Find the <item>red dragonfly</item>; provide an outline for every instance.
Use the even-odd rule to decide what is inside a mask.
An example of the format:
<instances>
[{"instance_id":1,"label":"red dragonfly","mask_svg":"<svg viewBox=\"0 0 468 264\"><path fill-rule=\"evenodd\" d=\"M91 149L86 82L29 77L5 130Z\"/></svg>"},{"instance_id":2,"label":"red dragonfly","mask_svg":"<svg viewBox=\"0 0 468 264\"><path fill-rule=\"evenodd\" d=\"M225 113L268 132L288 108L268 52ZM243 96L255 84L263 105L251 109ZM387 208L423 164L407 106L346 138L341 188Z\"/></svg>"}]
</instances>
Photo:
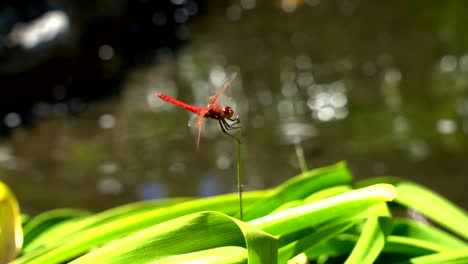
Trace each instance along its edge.
<instances>
[{"instance_id":1,"label":"red dragonfly","mask_svg":"<svg viewBox=\"0 0 468 264\"><path fill-rule=\"evenodd\" d=\"M163 100L178 106L186 109L194 113L188 124L191 127L196 120L196 129L198 130L197 145L197 150L199 145L203 120L205 118L213 119L217 120L223 132L224 133L234 138L239 142L238 138L228 133L227 130L237 129L241 126L236 126L240 121L239 117L232 118L234 111L230 106L221 107L217 102L220 97L230 85L237 75L237 73L233 73L228 80L216 94L210 97L208 104L204 108L188 104L183 102L164 94L158 93L156 95ZM234 123L229 124L226 120L233 121Z\"/></svg>"}]
</instances>

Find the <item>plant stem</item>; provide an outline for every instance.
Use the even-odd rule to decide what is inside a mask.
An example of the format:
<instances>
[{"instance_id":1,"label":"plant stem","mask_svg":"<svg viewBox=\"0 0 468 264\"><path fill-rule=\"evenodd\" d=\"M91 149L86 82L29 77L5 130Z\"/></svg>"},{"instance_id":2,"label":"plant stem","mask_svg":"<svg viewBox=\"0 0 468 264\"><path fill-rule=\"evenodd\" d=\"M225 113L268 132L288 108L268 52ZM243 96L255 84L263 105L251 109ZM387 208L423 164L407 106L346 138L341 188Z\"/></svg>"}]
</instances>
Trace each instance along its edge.
<instances>
[{"instance_id":1,"label":"plant stem","mask_svg":"<svg viewBox=\"0 0 468 264\"><path fill-rule=\"evenodd\" d=\"M242 177L241 168L242 170L241 163L241 143L242 135L241 128L239 128L238 133L238 142L237 161L237 185L239 197L239 204L240 212L239 214L241 222L243 219L243 212L242 195L242 191L243 187L242 182ZM241 122L239 121L238 121L239 123Z\"/></svg>"},{"instance_id":2,"label":"plant stem","mask_svg":"<svg viewBox=\"0 0 468 264\"><path fill-rule=\"evenodd\" d=\"M295 144L296 156L298 160L301 171L303 173L307 171L308 171L307 163L306 163L303 150L301 145L300 144L298 140Z\"/></svg>"}]
</instances>

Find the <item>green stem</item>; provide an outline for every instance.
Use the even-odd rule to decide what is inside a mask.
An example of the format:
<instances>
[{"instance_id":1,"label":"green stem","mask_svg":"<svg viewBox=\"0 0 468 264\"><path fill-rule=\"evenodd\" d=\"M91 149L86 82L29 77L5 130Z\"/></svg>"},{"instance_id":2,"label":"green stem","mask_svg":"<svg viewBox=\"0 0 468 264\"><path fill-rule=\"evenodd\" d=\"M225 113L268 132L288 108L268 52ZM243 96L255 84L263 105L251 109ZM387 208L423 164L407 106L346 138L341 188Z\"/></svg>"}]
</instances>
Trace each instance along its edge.
<instances>
[{"instance_id":1,"label":"green stem","mask_svg":"<svg viewBox=\"0 0 468 264\"><path fill-rule=\"evenodd\" d=\"M239 200L240 212L239 214L241 222L243 219L243 212L242 195L242 191L243 187L242 182L242 177L241 168L242 170L241 163L241 143L242 135L241 128L239 128L238 133L238 142L237 161L237 185L239 196Z\"/></svg>"},{"instance_id":2,"label":"green stem","mask_svg":"<svg viewBox=\"0 0 468 264\"><path fill-rule=\"evenodd\" d=\"M296 154L299 164L302 173L303 173L309 170L308 169L307 164L305 159L304 154L302 147L299 142L296 142L295 145Z\"/></svg>"}]
</instances>

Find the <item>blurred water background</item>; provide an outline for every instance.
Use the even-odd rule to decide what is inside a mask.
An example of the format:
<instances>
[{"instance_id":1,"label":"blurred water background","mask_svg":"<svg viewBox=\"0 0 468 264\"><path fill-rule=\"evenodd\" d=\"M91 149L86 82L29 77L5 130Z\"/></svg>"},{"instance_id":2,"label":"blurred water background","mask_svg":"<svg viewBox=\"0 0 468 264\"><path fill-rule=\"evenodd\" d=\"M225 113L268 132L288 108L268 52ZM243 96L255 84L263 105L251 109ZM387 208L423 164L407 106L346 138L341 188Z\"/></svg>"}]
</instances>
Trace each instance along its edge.
<instances>
[{"instance_id":1,"label":"blurred water background","mask_svg":"<svg viewBox=\"0 0 468 264\"><path fill-rule=\"evenodd\" d=\"M468 204L466 189L468 165L468 40L465 30L468 18L464 13L468 4L463 1L431 1L293 0L259 1L254 0L212 1L175 0L167 1L98 1L87 4L71 1L55 1L7 2L0 5L0 74L1 100L0 178L13 188L25 212L34 214L51 208L72 207L100 210L136 200L178 196L206 196L235 191L236 157L236 142L221 132L216 121L206 121L198 153L193 132L186 126L190 114L155 97L157 91L202 107L230 73L238 72L239 76L228 90L226 102L240 115L243 129L243 162L245 190L273 187L300 172L294 144L302 145L309 169L346 160L357 179L379 176L401 176L426 185L465 208Z\"/></svg>"}]
</instances>

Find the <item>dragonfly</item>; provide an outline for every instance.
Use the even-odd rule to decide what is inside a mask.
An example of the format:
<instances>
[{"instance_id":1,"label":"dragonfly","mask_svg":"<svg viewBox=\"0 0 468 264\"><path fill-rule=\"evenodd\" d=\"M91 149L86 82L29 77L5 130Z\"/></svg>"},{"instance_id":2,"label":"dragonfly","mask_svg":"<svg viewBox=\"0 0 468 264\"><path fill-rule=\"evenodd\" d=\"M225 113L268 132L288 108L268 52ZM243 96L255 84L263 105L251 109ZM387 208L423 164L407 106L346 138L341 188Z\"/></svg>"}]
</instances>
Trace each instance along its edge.
<instances>
[{"instance_id":1,"label":"dragonfly","mask_svg":"<svg viewBox=\"0 0 468 264\"><path fill-rule=\"evenodd\" d=\"M240 120L238 115L233 119L234 112L233 108L229 106L222 107L222 106L218 104L218 100L236 77L238 73L233 73L216 94L210 97L206 107L200 107L188 104L164 94L158 93L155 95L163 100L190 111L194 113L188 123L189 127L193 126L195 123L198 134L197 139L197 149L198 149L200 141L202 127L204 118L217 120L222 131L226 134L235 139L239 143L240 143L239 139L226 131L240 128L239 124ZM228 123L227 119L232 122L233 123Z\"/></svg>"}]
</instances>

